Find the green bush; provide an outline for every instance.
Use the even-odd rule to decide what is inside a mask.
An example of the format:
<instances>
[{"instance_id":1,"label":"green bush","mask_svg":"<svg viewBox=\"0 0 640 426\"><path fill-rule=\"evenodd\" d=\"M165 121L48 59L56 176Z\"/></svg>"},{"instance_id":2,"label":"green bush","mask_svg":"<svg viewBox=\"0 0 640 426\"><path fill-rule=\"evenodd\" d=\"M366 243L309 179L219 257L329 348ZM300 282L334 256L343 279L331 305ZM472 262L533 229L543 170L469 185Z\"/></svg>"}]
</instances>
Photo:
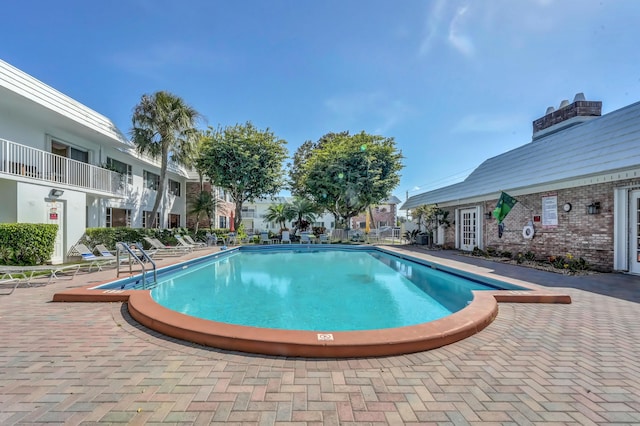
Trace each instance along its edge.
<instances>
[{"instance_id":1,"label":"green bush","mask_svg":"<svg viewBox=\"0 0 640 426\"><path fill-rule=\"evenodd\" d=\"M52 224L6 223L0 225L0 262L5 265L13 265L28 266L40 264L49 260L53 254L58 225Z\"/></svg>"}]
</instances>

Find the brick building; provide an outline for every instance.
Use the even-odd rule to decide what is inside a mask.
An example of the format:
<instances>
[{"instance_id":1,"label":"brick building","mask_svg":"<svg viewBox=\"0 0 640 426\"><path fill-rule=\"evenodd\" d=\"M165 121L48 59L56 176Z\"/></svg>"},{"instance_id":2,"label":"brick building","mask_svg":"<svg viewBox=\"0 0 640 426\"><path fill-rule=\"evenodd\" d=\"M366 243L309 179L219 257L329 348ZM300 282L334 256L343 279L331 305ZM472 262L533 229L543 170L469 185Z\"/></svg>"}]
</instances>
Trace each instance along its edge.
<instances>
[{"instance_id":1,"label":"brick building","mask_svg":"<svg viewBox=\"0 0 640 426\"><path fill-rule=\"evenodd\" d=\"M395 227L397 223L397 207L401 201L395 196L391 195L390 197L384 200L379 205L371 206L372 220L370 227L372 229L386 227ZM366 225L366 218L365 213L363 213L353 218L352 217L351 229L360 229L364 230Z\"/></svg>"},{"instance_id":2,"label":"brick building","mask_svg":"<svg viewBox=\"0 0 640 426\"><path fill-rule=\"evenodd\" d=\"M601 102L585 101L583 94L577 94L573 102L563 101L558 111L550 107L544 116L533 122L533 139L524 145L485 161L462 182L410 197L401 208L409 210L424 204L436 204L450 213L451 226L438 230L436 240L441 245L462 250L485 249L491 247L516 253L529 251L541 257L571 254L583 258L596 268L640 274L640 102L601 116ZM504 228L500 236L497 220L491 216L502 190L518 200L503 222Z\"/></svg>"}]
</instances>

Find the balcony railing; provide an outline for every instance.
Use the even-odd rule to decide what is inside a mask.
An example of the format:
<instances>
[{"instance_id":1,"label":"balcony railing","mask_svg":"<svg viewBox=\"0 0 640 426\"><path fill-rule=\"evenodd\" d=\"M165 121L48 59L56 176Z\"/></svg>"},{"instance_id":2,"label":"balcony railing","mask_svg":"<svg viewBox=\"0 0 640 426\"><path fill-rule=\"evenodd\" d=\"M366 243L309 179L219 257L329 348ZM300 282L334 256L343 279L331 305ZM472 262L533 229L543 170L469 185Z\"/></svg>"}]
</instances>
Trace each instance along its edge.
<instances>
[{"instance_id":1,"label":"balcony railing","mask_svg":"<svg viewBox=\"0 0 640 426\"><path fill-rule=\"evenodd\" d=\"M34 180L51 182L55 184L73 187L90 192L107 193L116 195L122 192L121 175L106 169L9 141L0 138L0 173L23 177Z\"/></svg>"}]
</instances>

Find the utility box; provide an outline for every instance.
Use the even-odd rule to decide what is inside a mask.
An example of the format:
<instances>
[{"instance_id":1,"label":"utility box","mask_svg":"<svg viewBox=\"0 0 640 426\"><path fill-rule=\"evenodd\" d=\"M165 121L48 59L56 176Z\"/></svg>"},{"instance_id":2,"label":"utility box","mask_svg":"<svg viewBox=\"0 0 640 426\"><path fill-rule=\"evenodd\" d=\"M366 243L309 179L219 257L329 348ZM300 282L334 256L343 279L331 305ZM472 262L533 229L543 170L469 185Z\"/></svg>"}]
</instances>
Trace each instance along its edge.
<instances>
[{"instance_id":1,"label":"utility box","mask_svg":"<svg viewBox=\"0 0 640 426\"><path fill-rule=\"evenodd\" d=\"M427 245L428 243L429 236L426 234L419 234L417 237L417 244L422 245Z\"/></svg>"}]
</instances>

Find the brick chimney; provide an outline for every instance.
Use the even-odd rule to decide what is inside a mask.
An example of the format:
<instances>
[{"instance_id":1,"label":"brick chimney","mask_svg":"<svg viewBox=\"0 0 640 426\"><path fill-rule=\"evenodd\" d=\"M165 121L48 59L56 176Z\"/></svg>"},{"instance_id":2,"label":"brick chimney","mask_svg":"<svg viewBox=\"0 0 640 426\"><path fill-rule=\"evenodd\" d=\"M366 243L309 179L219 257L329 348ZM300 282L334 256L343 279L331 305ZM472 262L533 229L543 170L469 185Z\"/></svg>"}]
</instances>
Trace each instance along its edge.
<instances>
[{"instance_id":1,"label":"brick chimney","mask_svg":"<svg viewBox=\"0 0 640 426\"><path fill-rule=\"evenodd\" d=\"M533 121L533 132L532 141L550 134L569 127L580 124L591 119L601 116L602 101L586 101L583 93L577 93L572 103L567 100L563 100L560 105L558 111L552 107L548 107L545 115L537 120Z\"/></svg>"}]
</instances>

